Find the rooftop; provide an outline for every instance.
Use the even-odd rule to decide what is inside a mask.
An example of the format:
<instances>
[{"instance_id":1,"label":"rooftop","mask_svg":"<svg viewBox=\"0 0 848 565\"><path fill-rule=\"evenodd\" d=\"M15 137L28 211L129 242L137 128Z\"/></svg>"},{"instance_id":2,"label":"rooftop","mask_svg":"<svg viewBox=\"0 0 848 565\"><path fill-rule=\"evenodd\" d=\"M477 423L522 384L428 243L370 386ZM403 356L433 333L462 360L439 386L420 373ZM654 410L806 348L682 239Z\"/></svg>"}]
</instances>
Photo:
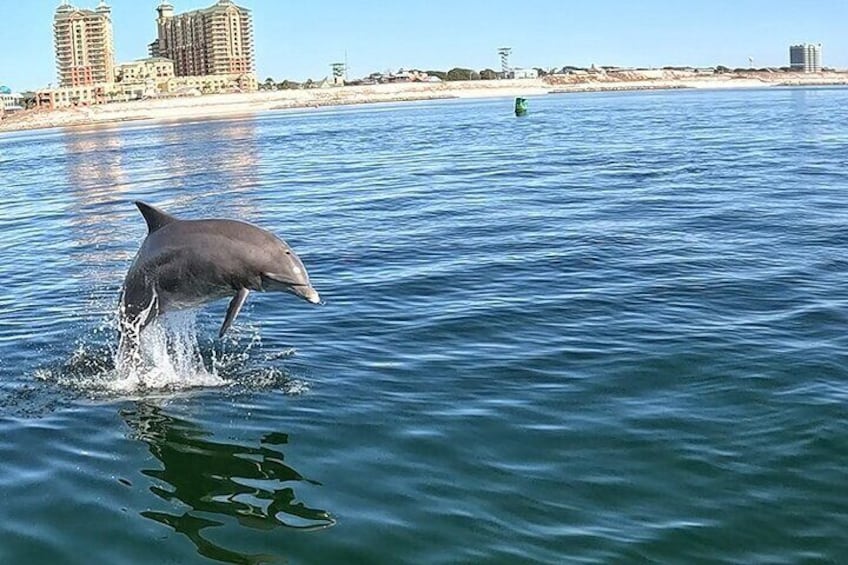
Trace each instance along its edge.
<instances>
[{"instance_id":1,"label":"rooftop","mask_svg":"<svg viewBox=\"0 0 848 565\"><path fill-rule=\"evenodd\" d=\"M250 9L238 5L232 0L217 0L217 2L211 6L205 8L193 10L179 15L190 15L209 12L215 12L225 8L233 7L242 12L251 12ZM173 8L172 4L165 2L162 3L167 5L168 7Z\"/></svg>"},{"instance_id":2,"label":"rooftop","mask_svg":"<svg viewBox=\"0 0 848 565\"><path fill-rule=\"evenodd\" d=\"M107 5L105 0L101 0L95 10L81 9L71 4L69 0L62 0L56 10L57 14L66 14L75 12L90 13L97 13L110 12L112 8L108 5Z\"/></svg>"}]
</instances>

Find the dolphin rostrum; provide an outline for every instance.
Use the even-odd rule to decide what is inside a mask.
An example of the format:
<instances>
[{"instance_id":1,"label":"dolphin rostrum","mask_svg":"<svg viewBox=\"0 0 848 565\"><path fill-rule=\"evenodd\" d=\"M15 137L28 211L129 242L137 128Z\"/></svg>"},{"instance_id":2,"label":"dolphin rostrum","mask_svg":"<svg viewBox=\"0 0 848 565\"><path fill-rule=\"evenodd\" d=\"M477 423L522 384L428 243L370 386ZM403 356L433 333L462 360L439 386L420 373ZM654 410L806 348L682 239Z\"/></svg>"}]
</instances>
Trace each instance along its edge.
<instances>
[{"instance_id":1,"label":"dolphin rostrum","mask_svg":"<svg viewBox=\"0 0 848 565\"><path fill-rule=\"evenodd\" d=\"M236 318L251 290L289 292L316 305L320 300L318 292L311 286L307 272L301 261L288 245L269 231L244 222L224 219L180 220L144 202L135 201L147 224L148 232L125 278L121 299L121 345L137 346L141 330L161 314L168 311L193 307L225 297L232 297L219 333L222 337Z\"/></svg>"}]
</instances>

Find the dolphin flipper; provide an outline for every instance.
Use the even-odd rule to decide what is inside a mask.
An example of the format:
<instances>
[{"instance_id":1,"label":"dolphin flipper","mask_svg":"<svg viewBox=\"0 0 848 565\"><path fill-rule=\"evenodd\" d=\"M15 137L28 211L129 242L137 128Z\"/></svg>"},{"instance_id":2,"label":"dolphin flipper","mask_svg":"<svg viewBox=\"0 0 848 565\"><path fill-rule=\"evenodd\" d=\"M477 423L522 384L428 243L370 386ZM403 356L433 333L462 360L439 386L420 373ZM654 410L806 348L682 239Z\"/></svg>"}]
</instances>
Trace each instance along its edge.
<instances>
[{"instance_id":1,"label":"dolphin flipper","mask_svg":"<svg viewBox=\"0 0 848 565\"><path fill-rule=\"evenodd\" d=\"M233 298L229 304L225 319L219 333L219 337L223 337L223 336L236 318L249 294L249 290L245 288L240 288L237 294Z\"/></svg>"}]
</instances>

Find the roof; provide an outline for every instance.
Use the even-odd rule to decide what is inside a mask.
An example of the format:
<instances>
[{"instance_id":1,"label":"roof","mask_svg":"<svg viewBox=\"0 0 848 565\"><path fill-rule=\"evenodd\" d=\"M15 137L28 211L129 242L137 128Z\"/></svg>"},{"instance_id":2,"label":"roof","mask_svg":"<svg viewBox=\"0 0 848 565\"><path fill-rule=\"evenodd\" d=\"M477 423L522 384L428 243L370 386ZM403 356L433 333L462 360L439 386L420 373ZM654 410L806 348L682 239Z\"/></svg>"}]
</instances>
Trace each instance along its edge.
<instances>
[{"instance_id":1,"label":"roof","mask_svg":"<svg viewBox=\"0 0 848 565\"><path fill-rule=\"evenodd\" d=\"M166 62L173 63L173 60L163 57L156 56L152 57L147 57L133 60L129 63L121 63L124 64L135 64L153 62Z\"/></svg>"},{"instance_id":2,"label":"roof","mask_svg":"<svg viewBox=\"0 0 848 565\"><path fill-rule=\"evenodd\" d=\"M251 12L250 9L238 5L232 0L218 0L215 4L206 8L198 9L178 14L175 16L177 17L185 15L190 15L200 13L208 13L231 7L235 8L242 12Z\"/></svg>"}]
</instances>

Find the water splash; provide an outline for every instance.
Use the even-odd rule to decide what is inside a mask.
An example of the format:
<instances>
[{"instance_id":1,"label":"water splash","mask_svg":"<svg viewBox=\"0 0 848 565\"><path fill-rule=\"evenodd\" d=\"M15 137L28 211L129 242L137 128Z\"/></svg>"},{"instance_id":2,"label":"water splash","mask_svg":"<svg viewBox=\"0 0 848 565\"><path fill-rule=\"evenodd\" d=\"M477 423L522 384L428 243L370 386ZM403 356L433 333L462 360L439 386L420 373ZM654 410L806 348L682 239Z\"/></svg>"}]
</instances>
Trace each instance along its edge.
<instances>
[{"instance_id":1,"label":"water splash","mask_svg":"<svg viewBox=\"0 0 848 565\"><path fill-rule=\"evenodd\" d=\"M137 352L130 357L119 347L115 355L115 377L112 382L112 389L116 391L127 391L153 389L158 390L175 390L200 387L213 387L227 385L228 381L220 376L217 370L218 364L214 361L209 369L205 366L197 338L196 317L197 313L194 309L174 312L159 317L140 334L140 344Z\"/></svg>"},{"instance_id":2,"label":"water splash","mask_svg":"<svg viewBox=\"0 0 848 565\"><path fill-rule=\"evenodd\" d=\"M306 382L293 377L278 361L294 356L294 349L265 352L258 328L247 325L224 340L203 342L197 320L198 310L182 310L159 316L140 334L138 347L127 349L121 341L116 345L114 340L117 321L112 317L105 319L92 335L80 339L71 355L63 362L36 370L33 377L36 381L50 383L90 398L114 397L147 398L172 395L177 392L219 387L237 393L260 389L272 389L295 395L305 393L309 388Z\"/></svg>"}]
</instances>

